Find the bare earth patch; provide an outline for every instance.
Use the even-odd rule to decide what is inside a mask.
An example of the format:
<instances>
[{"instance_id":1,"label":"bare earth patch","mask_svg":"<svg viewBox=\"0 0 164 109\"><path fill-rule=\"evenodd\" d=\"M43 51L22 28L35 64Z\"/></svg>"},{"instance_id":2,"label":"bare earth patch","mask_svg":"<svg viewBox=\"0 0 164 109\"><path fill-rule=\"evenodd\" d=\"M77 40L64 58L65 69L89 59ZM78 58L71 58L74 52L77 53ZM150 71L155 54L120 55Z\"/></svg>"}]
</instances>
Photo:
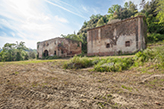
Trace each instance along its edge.
<instances>
[{"instance_id":1,"label":"bare earth patch","mask_svg":"<svg viewBox=\"0 0 164 109\"><path fill-rule=\"evenodd\" d=\"M142 73L134 69L117 73L113 72L106 72L102 73L98 72L92 72L90 68L78 70L68 70L62 69L62 62L53 60L55 61L40 63L18 64L7 64L9 63L0 64L0 108L5 109L11 108L20 109L28 108L39 109L41 108L46 109L58 109L62 108L69 109L75 108L86 109L91 108L95 109L108 108L135 108L160 109L164 108L164 78L163 74L159 73L154 74Z\"/></svg>"}]
</instances>

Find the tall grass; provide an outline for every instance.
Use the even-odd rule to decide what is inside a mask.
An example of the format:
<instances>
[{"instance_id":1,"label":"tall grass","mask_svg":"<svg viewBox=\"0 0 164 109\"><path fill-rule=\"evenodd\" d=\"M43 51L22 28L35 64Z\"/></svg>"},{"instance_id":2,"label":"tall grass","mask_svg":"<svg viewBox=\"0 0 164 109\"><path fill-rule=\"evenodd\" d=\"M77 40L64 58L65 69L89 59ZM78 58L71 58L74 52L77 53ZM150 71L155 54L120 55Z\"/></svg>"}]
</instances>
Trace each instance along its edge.
<instances>
[{"instance_id":1,"label":"tall grass","mask_svg":"<svg viewBox=\"0 0 164 109\"><path fill-rule=\"evenodd\" d=\"M78 68L85 68L91 66L92 66L92 61L90 60L86 57L82 57L74 56L69 62L65 62L63 66L65 69L69 69Z\"/></svg>"},{"instance_id":2,"label":"tall grass","mask_svg":"<svg viewBox=\"0 0 164 109\"><path fill-rule=\"evenodd\" d=\"M129 68L129 67L133 65L133 61L132 58L109 58L107 59L102 59L98 64L94 66L94 70L97 71L102 72L106 71L109 72L114 71L115 72L125 70Z\"/></svg>"}]
</instances>

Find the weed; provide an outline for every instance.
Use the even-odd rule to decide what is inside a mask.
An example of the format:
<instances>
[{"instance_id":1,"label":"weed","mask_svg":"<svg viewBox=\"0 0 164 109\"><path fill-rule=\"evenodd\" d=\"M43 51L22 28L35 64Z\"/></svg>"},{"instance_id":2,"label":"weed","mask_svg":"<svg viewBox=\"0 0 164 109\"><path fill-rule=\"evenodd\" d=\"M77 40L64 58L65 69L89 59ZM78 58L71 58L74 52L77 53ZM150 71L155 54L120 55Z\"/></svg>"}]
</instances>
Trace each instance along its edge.
<instances>
[{"instance_id":1,"label":"weed","mask_svg":"<svg viewBox=\"0 0 164 109\"><path fill-rule=\"evenodd\" d=\"M130 87L128 87L124 85L121 86L121 87L130 91L133 89Z\"/></svg>"},{"instance_id":2,"label":"weed","mask_svg":"<svg viewBox=\"0 0 164 109\"><path fill-rule=\"evenodd\" d=\"M148 106L148 105L145 101L143 104L144 106Z\"/></svg>"},{"instance_id":3,"label":"weed","mask_svg":"<svg viewBox=\"0 0 164 109\"><path fill-rule=\"evenodd\" d=\"M112 95L110 94L108 94L107 97L112 97Z\"/></svg>"},{"instance_id":4,"label":"weed","mask_svg":"<svg viewBox=\"0 0 164 109\"><path fill-rule=\"evenodd\" d=\"M19 72L15 72L15 74L19 74Z\"/></svg>"},{"instance_id":5,"label":"weed","mask_svg":"<svg viewBox=\"0 0 164 109\"><path fill-rule=\"evenodd\" d=\"M104 104L100 102L101 103L98 103L103 109L104 105Z\"/></svg>"}]
</instances>

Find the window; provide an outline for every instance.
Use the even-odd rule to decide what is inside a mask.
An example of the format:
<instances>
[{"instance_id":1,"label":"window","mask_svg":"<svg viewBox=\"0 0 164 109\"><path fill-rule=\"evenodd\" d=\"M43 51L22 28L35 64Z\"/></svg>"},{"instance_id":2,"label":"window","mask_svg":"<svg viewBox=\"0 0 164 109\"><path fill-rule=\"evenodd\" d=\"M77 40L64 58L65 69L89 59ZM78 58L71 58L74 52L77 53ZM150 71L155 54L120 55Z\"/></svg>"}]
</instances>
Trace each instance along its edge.
<instances>
[{"instance_id":1,"label":"window","mask_svg":"<svg viewBox=\"0 0 164 109\"><path fill-rule=\"evenodd\" d=\"M54 51L54 55L56 55L56 51Z\"/></svg>"},{"instance_id":2,"label":"window","mask_svg":"<svg viewBox=\"0 0 164 109\"><path fill-rule=\"evenodd\" d=\"M125 47L129 47L130 45L130 41L126 41L125 43Z\"/></svg>"},{"instance_id":3,"label":"window","mask_svg":"<svg viewBox=\"0 0 164 109\"><path fill-rule=\"evenodd\" d=\"M62 49L61 51L62 55L64 52Z\"/></svg>"},{"instance_id":4,"label":"window","mask_svg":"<svg viewBox=\"0 0 164 109\"><path fill-rule=\"evenodd\" d=\"M80 44L78 42L77 47L80 47Z\"/></svg>"},{"instance_id":5,"label":"window","mask_svg":"<svg viewBox=\"0 0 164 109\"><path fill-rule=\"evenodd\" d=\"M110 48L110 44L108 42L106 45L106 48Z\"/></svg>"}]
</instances>

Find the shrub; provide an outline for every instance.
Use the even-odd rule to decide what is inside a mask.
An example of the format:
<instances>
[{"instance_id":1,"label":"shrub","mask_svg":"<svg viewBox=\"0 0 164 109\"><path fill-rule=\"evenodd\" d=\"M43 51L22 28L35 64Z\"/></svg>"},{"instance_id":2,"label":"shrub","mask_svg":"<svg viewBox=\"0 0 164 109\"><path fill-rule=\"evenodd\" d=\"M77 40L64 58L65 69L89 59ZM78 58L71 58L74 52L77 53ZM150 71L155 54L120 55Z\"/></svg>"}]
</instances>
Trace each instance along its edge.
<instances>
[{"instance_id":1,"label":"shrub","mask_svg":"<svg viewBox=\"0 0 164 109\"><path fill-rule=\"evenodd\" d=\"M103 72L109 72L113 71L116 72L129 69L132 66L138 66L142 65L146 62L152 62L157 63L158 66L163 68L164 64L164 46L160 47L157 47L153 49L151 49L147 48L146 50L137 52L133 58L111 58L101 59L98 57L93 58L92 60L86 57L81 57L75 56L68 62L64 63L63 67L67 69L67 68L71 69L76 68L84 68L89 67L94 65L94 71Z\"/></svg>"},{"instance_id":2,"label":"shrub","mask_svg":"<svg viewBox=\"0 0 164 109\"><path fill-rule=\"evenodd\" d=\"M72 69L76 68L74 69L79 68L84 68L89 67L93 65L91 60L90 60L86 57L79 57L75 55L69 62L64 63L63 68L68 69Z\"/></svg>"},{"instance_id":3,"label":"shrub","mask_svg":"<svg viewBox=\"0 0 164 109\"><path fill-rule=\"evenodd\" d=\"M151 34L150 34L147 36L148 42L155 42L164 40L164 34L160 34L155 33Z\"/></svg>"},{"instance_id":4,"label":"shrub","mask_svg":"<svg viewBox=\"0 0 164 109\"><path fill-rule=\"evenodd\" d=\"M104 60L106 59L102 59L101 62L100 60L98 64L94 66L94 70L97 71L102 72L107 71L108 72L112 71L117 72L115 71L120 71L128 69L129 67L133 65L133 61L132 58L107 58L109 59Z\"/></svg>"},{"instance_id":5,"label":"shrub","mask_svg":"<svg viewBox=\"0 0 164 109\"><path fill-rule=\"evenodd\" d=\"M160 46L162 47L156 47L153 49L151 49L147 48L146 50L138 52L139 53L136 53L134 58L133 58L135 62L134 65L135 66L143 65L144 63L150 61L157 62L161 64L163 64L164 60L164 50L163 52L164 46Z\"/></svg>"}]
</instances>

